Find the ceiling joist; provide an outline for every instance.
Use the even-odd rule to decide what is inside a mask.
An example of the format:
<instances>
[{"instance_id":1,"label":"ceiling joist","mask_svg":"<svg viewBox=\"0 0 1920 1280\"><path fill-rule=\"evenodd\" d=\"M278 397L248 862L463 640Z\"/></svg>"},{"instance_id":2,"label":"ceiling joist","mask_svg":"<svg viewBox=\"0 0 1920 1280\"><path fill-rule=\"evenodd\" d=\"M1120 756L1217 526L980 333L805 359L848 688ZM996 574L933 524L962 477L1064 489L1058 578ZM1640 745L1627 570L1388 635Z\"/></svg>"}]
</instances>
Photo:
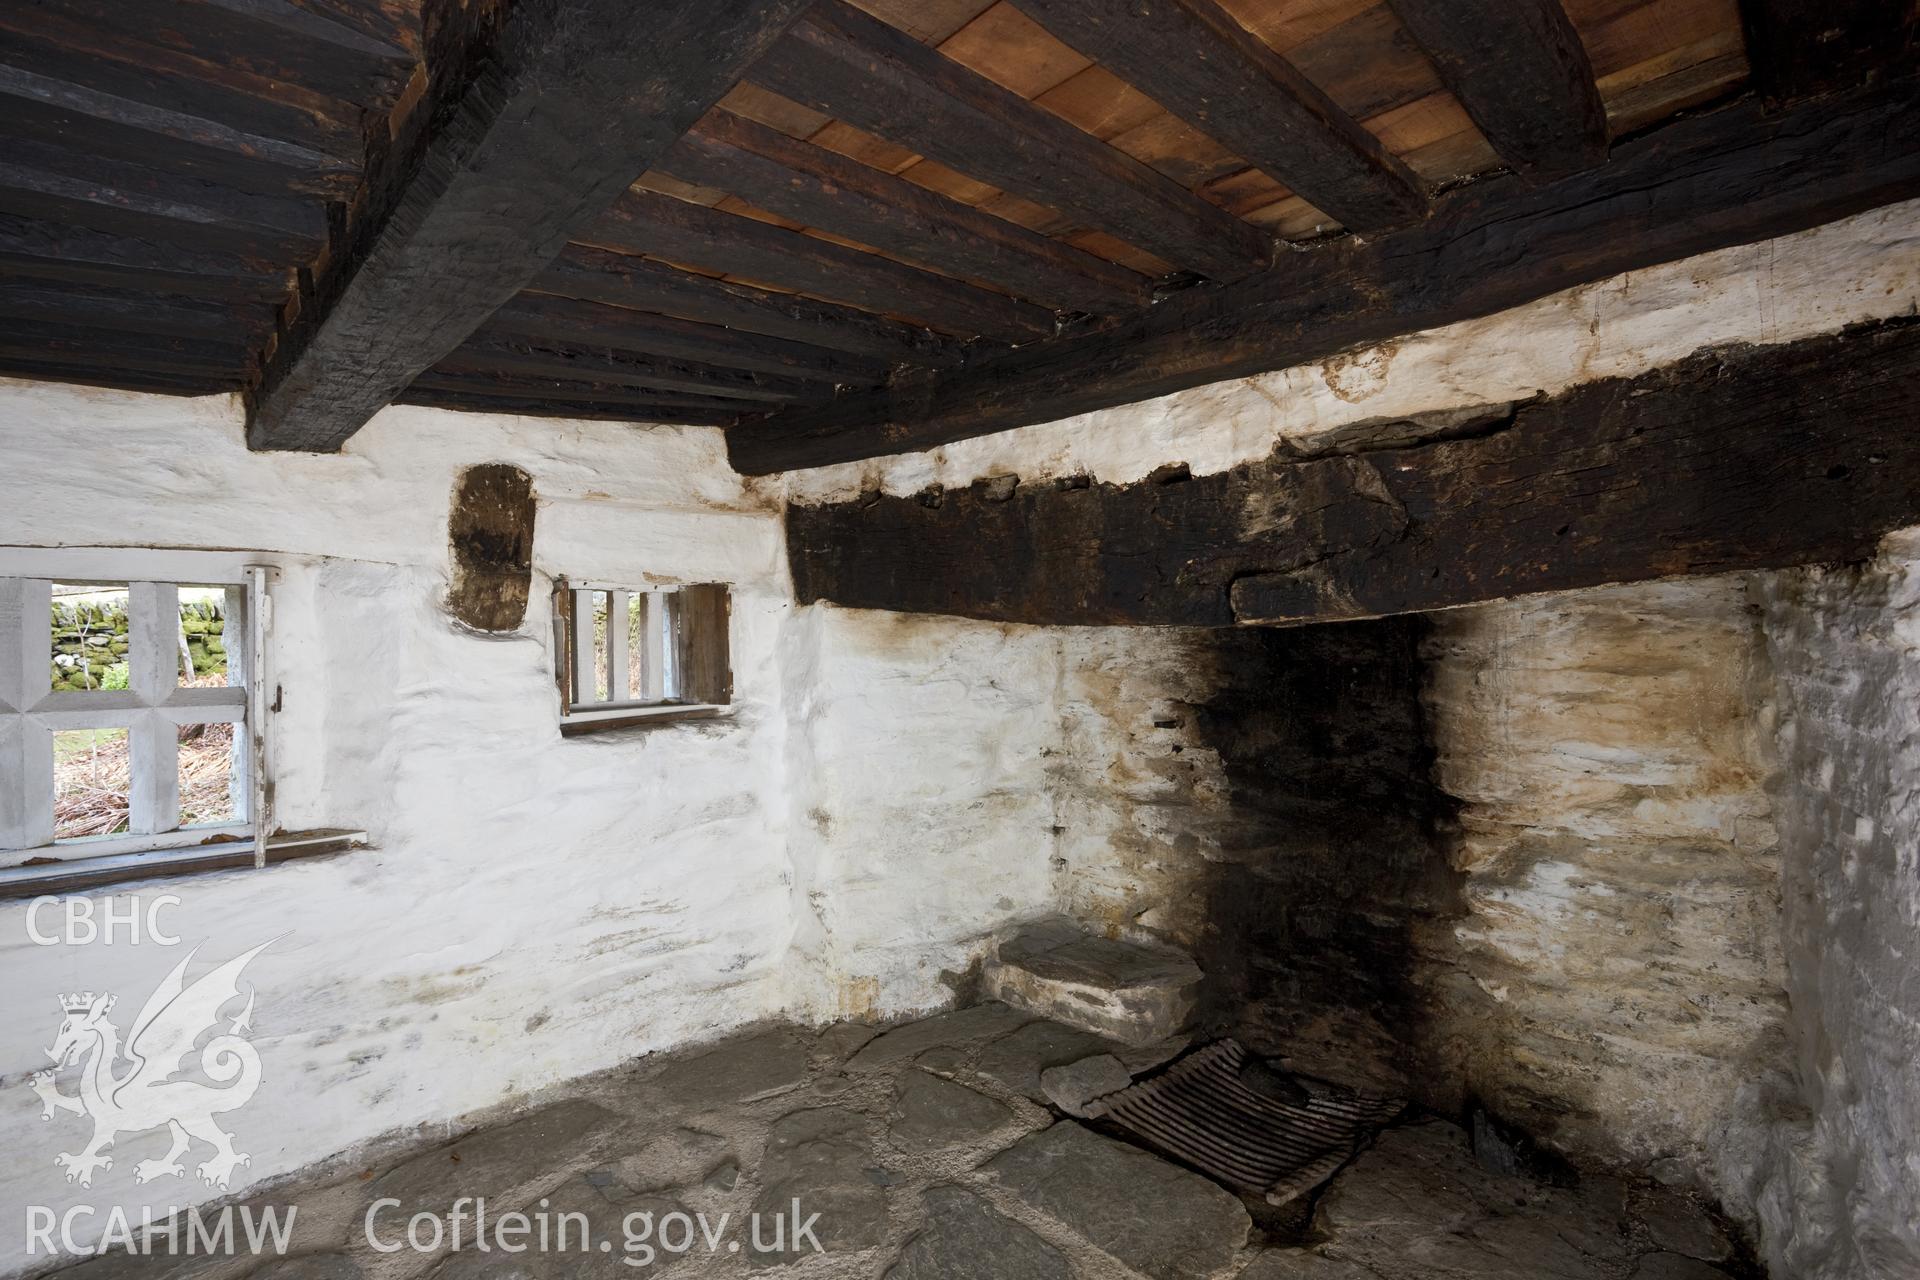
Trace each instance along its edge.
<instances>
[{"instance_id":1,"label":"ceiling joist","mask_svg":"<svg viewBox=\"0 0 1920 1280\"><path fill-rule=\"evenodd\" d=\"M1211 0L1014 0L1014 4L1071 46L1098 60L1163 106L1355 231L1380 231L1420 219L1428 202L1421 181L1373 135L1346 114L1328 95Z\"/></svg>"},{"instance_id":2,"label":"ceiling joist","mask_svg":"<svg viewBox=\"0 0 1920 1280\"><path fill-rule=\"evenodd\" d=\"M1083 132L1055 115L840 0L821 0L750 72L755 83L1011 193L1057 209L1179 266L1221 280L1240 279L1266 266L1270 257L1268 237L1125 153Z\"/></svg>"},{"instance_id":3,"label":"ceiling joist","mask_svg":"<svg viewBox=\"0 0 1920 1280\"><path fill-rule=\"evenodd\" d=\"M1289 268L1230 286L1188 291L1135 318L1096 331L1037 342L909 386L862 393L822 409L791 409L740 423L729 432L730 457L742 473L761 474L922 450L957 440L1152 398L1204 384L1288 367L1416 331L1494 313L1576 285L1702 252L1780 235L1920 193L1920 87L1902 80L1879 88L1816 99L1785 113L1769 114L1753 99L1681 120L1616 148L1610 164L1541 184L1514 177L1490 179L1444 197L1427 223L1368 240L1345 239L1290 258Z\"/></svg>"},{"instance_id":4,"label":"ceiling joist","mask_svg":"<svg viewBox=\"0 0 1920 1280\"><path fill-rule=\"evenodd\" d=\"M1057 327L1054 314L1044 308L880 256L760 221L651 192L630 192L577 238L580 242L628 254L640 254L700 271L742 279L871 312L900 317L962 337L988 336L1013 341L1053 334Z\"/></svg>"},{"instance_id":5,"label":"ceiling joist","mask_svg":"<svg viewBox=\"0 0 1920 1280\"><path fill-rule=\"evenodd\" d=\"M1539 176L1571 173L1605 161L1608 143L1607 118L1588 53L1559 0L1388 0L1394 12L1430 57L1441 77L1502 159L1520 173Z\"/></svg>"},{"instance_id":6,"label":"ceiling joist","mask_svg":"<svg viewBox=\"0 0 1920 1280\"><path fill-rule=\"evenodd\" d=\"M1060 309L1112 316L1147 304L1147 281L1138 273L878 169L718 109L682 138L660 164L664 172L686 182L732 192L755 206L807 226L825 228L886 253L960 278L993 284L1014 295L1034 298Z\"/></svg>"},{"instance_id":7,"label":"ceiling joist","mask_svg":"<svg viewBox=\"0 0 1920 1280\"><path fill-rule=\"evenodd\" d=\"M447 87L416 142L393 153L394 173L373 176L373 198L325 279L280 338L249 404L248 439L253 448L332 450L536 277L574 235L597 217L722 95L805 7L804 0L680 0L645 6L617 0L524 0L510 7L497 30L479 40L462 75L440 77Z\"/></svg>"}]
</instances>

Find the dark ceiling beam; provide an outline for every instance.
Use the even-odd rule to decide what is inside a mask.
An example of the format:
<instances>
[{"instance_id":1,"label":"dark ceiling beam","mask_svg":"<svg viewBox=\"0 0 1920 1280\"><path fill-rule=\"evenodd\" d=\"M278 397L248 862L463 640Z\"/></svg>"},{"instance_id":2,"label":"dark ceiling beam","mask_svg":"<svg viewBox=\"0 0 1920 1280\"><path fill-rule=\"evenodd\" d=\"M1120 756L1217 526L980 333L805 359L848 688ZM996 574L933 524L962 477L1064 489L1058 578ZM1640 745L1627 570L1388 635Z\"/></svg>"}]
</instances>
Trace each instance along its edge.
<instances>
[{"instance_id":1,"label":"dark ceiling beam","mask_svg":"<svg viewBox=\"0 0 1920 1280\"><path fill-rule=\"evenodd\" d=\"M621 196L607 213L578 235L581 243L741 278L826 301L903 318L962 337L986 336L1011 341L1051 335L1058 329L1054 313L1039 306L885 258L771 224L649 191L633 191Z\"/></svg>"},{"instance_id":2,"label":"dark ceiling beam","mask_svg":"<svg viewBox=\"0 0 1920 1280\"><path fill-rule=\"evenodd\" d=\"M171 335L112 333L76 326L0 319L0 358L94 364L160 373L185 373L242 376L251 368L251 353L244 343Z\"/></svg>"},{"instance_id":3,"label":"dark ceiling beam","mask_svg":"<svg viewBox=\"0 0 1920 1280\"><path fill-rule=\"evenodd\" d=\"M13 103L29 104L70 123L66 126L78 133L82 121L96 122L122 133L147 140L148 145L182 144L253 166L309 175L337 175L343 178L357 173L357 166L313 147L253 133L215 119L155 106L88 87L63 82L14 65L0 64L0 99ZM96 128L89 136L106 132Z\"/></svg>"},{"instance_id":4,"label":"dark ceiling beam","mask_svg":"<svg viewBox=\"0 0 1920 1280\"><path fill-rule=\"evenodd\" d=\"M532 283L538 291L633 308L899 362L932 364L957 358L953 348L920 329L853 308L721 281L641 258L573 244Z\"/></svg>"},{"instance_id":5,"label":"dark ceiling beam","mask_svg":"<svg viewBox=\"0 0 1920 1280\"><path fill-rule=\"evenodd\" d=\"M267 262L226 251L200 249L0 213L0 275L142 288L143 284L154 292L214 296L267 297L284 289L289 273Z\"/></svg>"},{"instance_id":6,"label":"dark ceiling beam","mask_svg":"<svg viewBox=\"0 0 1920 1280\"><path fill-rule=\"evenodd\" d=\"M70 221L102 230L137 235L149 227L157 237L182 240L216 251L227 250L297 261L324 245L329 227L325 207L314 200L246 191L143 165L119 161L16 137L9 139L0 167L0 211L52 221Z\"/></svg>"},{"instance_id":7,"label":"dark ceiling beam","mask_svg":"<svg viewBox=\"0 0 1920 1280\"><path fill-rule=\"evenodd\" d=\"M511 375L494 372L452 372L435 369L421 375L413 385L416 390L532 398L547 396L570 402L592 402L607 407L626 404L642 411L668 409L692 409L720 413L738 412L739 402L725 398L653 388L641 388L615 383L600 383L522 374Z\"/></svg>"},{"instance_id":8,"label":"dark ceiling beam","mask_svg":"<svg viewBox=\"0 0 1920 1280\"><path fill-rule=\"evenodd\" d=\"M640 6L625 0L518 0L430 95L429 123L370 180L370 198L315 289L280 335L249 404L248 441L253 448L332 451L537 276L574 234L594 220L724 93L805 6L805 0L676 0Z\"/></svg>"},{"instance_id":9,"label":"dark ceiling beam","mask_svg":"<svg viewBox=\"0 0 1920 1280\"><path fill-rule=\"evenodd\" d=\"M42 5L0 5L0 60L17 67L31 67L42 76L153 107L206 120L246 121L249 132L324 152L343 162L358 165L367 147L361 120L365 109L346 100L256 74L235 58L212 62L144 39L142 23L89 21Z\"/></svg>"},{"instance_id":10,"label":"dark ceiling beam","mask_svg":"<svg viewBox=\"0 0 1920 1280\"><path fill-rule=\"evenodd\" d=\"M297 169L144 131L140 129L17 98L0 97L0 136L65 148L98 158L161 169L181 178L199 180L263 195L293 195L337 201L349 197L358 185L360 173L333 162L320 169Z\"/></svg>"},{"instance_id":11,"label":"dark ceiling beam","mask_svg":"<svg viewBox=\"0 0 1920 1280\"><path fill-rule=\"evenodd\" d=\"M39 0L35 8L60 15L88 26L126 32L174 57L189 57L206 66L241 70L291 91L302 91L350 103L389 98L413 75L415 58L392 51L378 57L291 32L273 23L261 23L222 6L176 0Z\"/></svg>"},{"instance_id":12,"label":"dark ceiling beam","mask_svg":"<svg viewBox=\"0 0 1920 1280\"><path fill-rule=\"evenodd\" d=\"M0 376L43 382L71 383L147 393L189 396L209 395L236 390L244 383L245 374L228 372L158 372L132 369L108 360L39 360L0 358Z\"/></svg>"},{"instance_id":13,"label":"dark ceiling beam","mask_svg":"<svg viewBox=\"0 0 1920 1280\"><path fill-rule=\"evenodd\" d=\"M831 398L832 390L816 381L747 372L706 364L643 356L610 348L573 345L547 338L534 339L476 335L435 366L435 372L493 372L554 377L572 381L635 386L762 403L817 401Z\"/></svg>"},{"instance_id":14,"label":"dark ceiling beam","mask_svg":"<svg viewBox=\"0 0 1920 1280\"><path fill-rule=\"evenodd\" d=\"M1267 235L1188 191L1157 171L890 26L838 0L822 0L750 72L753 82L1009 192L1051 207L1160 256L1169 263L1222 280L1238 279L1267 265L1272 250Z\"/></svg>"},{"instance_id":15,"label":"dark ceiling beam","mask_svg":"<svg viewBox=\"0 0 1920 1280\"><path fill-rule=\"evenodd\" d=\"M1354 231L1377 232L1419 220L1428 208L1424 186L1411 170L1304 75L1212 0L1013 0L1017 7L1069 45L1098 62L1176 115Z\"/></svg>"},{"instance_id":16,"label":"dark ceiling beam","mask_svg":"<svg viewBox=\"0 0 1920 1280\"><path fill-rule=\"evenodd\" d=\"M1278 455L1211 475L1162 474L1130 484L982 484L938 495L880 496L787 511L789 557L798 600L1036 624L1298 625L1443 609L1535 593L1659 578L1865 559L1885 532L1920 522L1920 323L1906 318L1779 346L1715 350L1633 377L1603 380L1487 414L1467 432L1423 443L1348 442L1348 451L1307 458Z\"/></svg>"},{"instance_id":17,"label":"dark ceiling beam","mask_svg":"<svg viewBox=\"0 0 1920 1280\"><path fill-rule=\"evenodd\" d=\"M1606 114L1589 57L1560 0L1388 0L1395 14L1428 54L1445 83L1502 159L1521 174L1552 175L1573 172L1605 162L1609 138Z\"/></svg>"},{"instance_id":18,"label":"dark ceiling beam","mask_svg":"<svg viewBox=\"0 0 1920 1280\"><path fill-rule=\"evenodd\" d=\"M964 279L981 281L1060 309L1112 316L1149 304L1147 279L1128 269L832 151L787 136L753 121L717 109L683 137L659 164L663 172L690 183L727 191L764 210Z\"/></svg>"},{"instance_id":19,"label":"dark ceiling beam","mask_svg":"<svg viewBox=\"0 0 1920 1280\"><path fill-rule=\"evenodd\" d=\"M871 386L884 380L891 365L886 360L582 300L525 292L496 313L475 336L509 335L542 340L602 346L641 356L691 360L727 368L839 385Z\"/></svg>"},{"instance_id":20,"label":"dark ceiling beam","mask_svg":"<svg viewBox=\"0 0 1920 1280\"><path fill-rule=\"evenodd\" d=\"M628 399L605 400L595 397L564 399L544 392L533 396L504 393L485 393L415 385L399 396L398 403L470 412L508 414L556 418L699 425L722 425L732 417L732 411L666 406L643 407Z\"/></svg>"},{"instance_id":21,"label":"dark ceiling beam","mask_svg":"<svg viewBox=\"0 0 1920 1280\"><path fill-rule=\"evenodd\" d=\"M377 60L416 60L421 49L420 6L394 0L188 0L238 15L260 24L274 27L307 41L331 45Z\"/></svg>"},{"instance_id":22,"label":"dark ceiling beam","mask_svg":"<svg viewBox=\"0 0 1920 1280\"><path fill-rule=\"evenodd\" d=\"M0 292L0 317L122 332L183 336L211 340L231 340L236 334L251 338L269 317L271 308L261 303L250 308L212 300L151 294L132 290L89 285L45 285L11 281Z\"/></svg>"},{"instance_id":23,"label":"dark ceiling beam","mask_svg":"<svg viewBox=\"0 0 1920 1280\"><path fill-rule=\"evenodd\" d=\"M1677 121L1615 148L1611 164L1536 186L1514 177L1488 179L1445 196L1427 224L1367 240L1349 238L1289 257L1287 269L1231 286L1175 295L1144 315L1095 332L1058 338L979 358L946 376L847 397L824 409L787 410L741 424L728 434L735 468L754 475L920 450L966 438L1142 400L1213 382L1282 369L1417 331L1495 313L1570 287L1716 249L1790 233L1920 193L1920 94L1909 80L1857 93L1816 99L1786 113L1768 114L1754 98Z\"/></svg>"},{"instance_id":24,"label":"dark ceiling beam","mask_svg":"<svg viewBox=\"0 0 1920 1280\"><path fill-rule=\"evenodd\" d=\"M1741 0L1741 14L1753 86L1772 103L1782 104L1819 93L1858 86L1884 74L1912 68L1916 58L1920 8L1910 0Z\"/></svg>"}]
</instances>

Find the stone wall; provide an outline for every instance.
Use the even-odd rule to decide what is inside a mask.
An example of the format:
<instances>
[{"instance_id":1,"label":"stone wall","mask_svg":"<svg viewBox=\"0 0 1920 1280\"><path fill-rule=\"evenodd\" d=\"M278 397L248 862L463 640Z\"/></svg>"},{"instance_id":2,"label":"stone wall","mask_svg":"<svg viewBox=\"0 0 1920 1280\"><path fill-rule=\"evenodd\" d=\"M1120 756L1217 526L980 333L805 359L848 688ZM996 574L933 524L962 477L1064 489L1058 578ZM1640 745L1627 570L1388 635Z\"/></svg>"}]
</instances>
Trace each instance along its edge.
<instances>
[{"instance_id":1,"label":"stone wall","mask_svg":"<svg viewBox=\"0 0 1920 1280\"><path fill-rule=\"evenodd\" d=\"M1538 597L1436 615L1427 646L1427 701L1437 749L1435 780L1461 804L1445 856L1464 879L1462 916L1423 929L1417 972L1430 1018L1428 1056L1445 1085L1569 1155L1662 1169L1713 1188L1742 1210L1743 1188L1717 1175L1714 1153L1744 1121L1739 1092L1785 1063L1787 1010L1780 932L1780 853L1768 791L1774 714L1767 656L1743 578L1723 577Z\"/></svg>"},{"instance_id":2,"label":"stone wall","mask_svg":"<svg viewBox=\"0 0 1920 1280\"><path fill-rule=\"evenodd\" d=\"M1920 1275L1920 530L1889 537L1878 562L1867 566L1775 574L1761 584L1767 649L1778 678L1780 772L1775 785L1775 812L1784 850L1785 945L1794 1034L1794 1085L1752 1092L1744 1104L1771 1123L1763 1150L1739 1153L1775 1274L1805 1280Z\"/></svg>"},{"instance_id":3,"label":"stone wall","mask_svg":"<svg viewBox=\"0 0 1920 1280\"><path fill-rule=\"evenodd\" d=\"M51 626L50 680L53 693L126 688L130 624L124 596L101 599L59 598L53 602ZM183 600L181 607L181 639L196 677L227 671L225 603L219 599Z\"/></svg>"}]
</instances>

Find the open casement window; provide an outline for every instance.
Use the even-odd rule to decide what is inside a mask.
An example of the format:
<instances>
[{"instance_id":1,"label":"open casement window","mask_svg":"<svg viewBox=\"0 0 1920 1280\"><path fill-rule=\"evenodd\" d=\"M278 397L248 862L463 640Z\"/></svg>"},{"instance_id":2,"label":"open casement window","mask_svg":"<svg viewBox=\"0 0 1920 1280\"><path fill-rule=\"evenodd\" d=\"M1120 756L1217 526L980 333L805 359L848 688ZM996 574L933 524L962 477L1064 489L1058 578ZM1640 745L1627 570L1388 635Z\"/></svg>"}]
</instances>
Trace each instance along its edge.
<instances>
[{"instance_id":1,"label":"open casement window","mask_svg":"<svg viewBox=\"0 0 1920 1280\"><path fill-rule=\"evenodd\" d=\"M267 839L263 684L267 568L238 566L186 580L0 575L0 896L90 887L145 876L249 865L343 847L361 833L320 833ZM4 572L13 573L19 562L10 554Z\"/></svg>"},{"instance_id":2,"label":"open casement window","mask_svg":"<svg viewBox=\"0 0 1920 1280\"><path fill-rule=\"evenodd\" d=\"M729 640L730 602L725 585L705 584L642 590L561 580L555 585L556 675L561 694L562 733L570 735L602 729L711 717L720 714L732 701Z\"/></svg>"}]
</instances>

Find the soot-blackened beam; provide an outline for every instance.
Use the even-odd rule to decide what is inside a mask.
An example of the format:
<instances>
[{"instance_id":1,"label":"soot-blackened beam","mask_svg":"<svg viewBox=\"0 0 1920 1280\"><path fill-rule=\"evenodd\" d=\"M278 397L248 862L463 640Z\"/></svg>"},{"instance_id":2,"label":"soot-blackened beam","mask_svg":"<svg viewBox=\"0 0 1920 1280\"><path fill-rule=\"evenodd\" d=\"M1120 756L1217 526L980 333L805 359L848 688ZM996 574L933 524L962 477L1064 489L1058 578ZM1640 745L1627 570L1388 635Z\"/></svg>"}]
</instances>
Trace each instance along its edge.
<instances>
[{"instance_id":1,"label":"soot-blackened beam","mask_svg":"<svg viewBox=\"0 0 1920 1280\"><path fill-rule=\"evenodd\" d=\"M1547 175L1577 171L1605 161L1608 142L1607 119L1588 54L1559 0L1390 0L1391 8L1430 57L1443 80L1503 160L1522 173Z\"/></svg>"},{"instance_id":2,"label":"soot-blackened beam","mask_svg":"<svg viewBox=\"0 0 1920 1280\"><path fill-rule=\"evenodd\" d=\"M863 310L901 316L967 338L983 336L1019 341L1056 332L1056 316L1044 308L889 259L768 223L652 192L636 191L623 195L603 217L579 234L581 242L629 254L641 254L704 271L735 276Z\"/></svg>"},{"instance_id":3,"label":"soot-blackened beam","mask_svg":"<svg viewBox=\"0 0 1920 1280\"><path fill-rule=\"evenodd\" d=\"M516 0L490 38L479 40L466 76L439 77L447 87L426 128L396 163L396 178L375 181L374 197L318 291L280 337L249 405L248 440L253 448L333 450L524 287L723 94L804 8L806 0L678 0L641 6L626 0Z\"/></svg>"},{"instance_id":4,"label":"soot-blackened beam","mask_svg":"<svg viewBox=\"0 0 1920 1280\"><path fill-rule=\"evenodd\" d=\"M1864 558L1883 533L1920 520L1920 321L1904 319L1779 346L1708 352L1636 377L1593 382L1453 430L1454 438L1304 459L1282 456L1191 479L1183 470L1131 484L982 483L966 490L788 509L788 547L799 600L1037 624L1299 624L1428 611L1535 593L1657 578Z\"/></svg>"},{"instance_id":5,"label":"soot-blackened beam","mask_svg":"<svg viewBox=\"0 0 1920 1280\"><path fill-rule=\"evenodd\" d=\"M755 206L959 278L979 280L1061 309L1115 316L1150 303L1146 278L1128 269L959 202L917 184L718 109L681 139L658 166L680 180L733 193Z\"/></svg>"},{"instance_id":6,"label":"soot-blackened beam","mask_svg":"<svg viewBox=\"0 0 1920 1280\"><path fill-rule=\"evenodd\" d=\"M525 293L499 310L482 329L480 335L508 334L526 338L602 346L641 355L687 359L735 369L790 377L828 384L874 385L885 379L889 368L887 360L622 307L552 295Z\"/></svg>"},{"instance_id":7,"label":"soot-blackened beam","mask_svg":"<svg viewBox=\"0 0 1920 1280\"><path fill-rule=\"evenodd\" d=\"M1916 26L1920 24L1920 9L1908 0L1742 0L1741 13L1753 85L1772 102L1783 103L1818 93L1856 86L1892 69L1911 68L1916 58Z\"/></svg>"},{"instance_id":8,"label":"soot-blackened beam","mask_svg":"<svg viewBox=\"0 0 1920 1280\"><path fill-rule=\"evenodd\" d=\"M785 410L729 430L730 457L742 473L762 474L913 451L1317 360L1357 346L1492 313L1619 273L1803 229L1920 193L1920 94L1911 80L1817 100L1771 115L1752 99L1675 122L1619 147L1608 165L1535 187L1512 176L1477 183L1441 199L1428 223L1369 240L1347 239L1289 259L1288 268L1234 286L1173 296L1145 315L1090 334L1043 340L916 385L852 395L826 408Z\"/></svg>"},{"instance_id":9,"label":"soot-blackened beam","mask_svg":"<svg viewBox=\"0 0 1920 1280\"><path fill-rule=\"evenodd\" d=\"M637 386L765 403L826 400L832 396L831 388L814 381L744 371L713 365L644 356L622 350L557 341L550 337L518 338L505 334L490 334L482 330L434 367L439 372L491 372L552 377L576 381Z\"/></svg>"},{"instance_id":10,"label":"soot-blackened beam","mask_svg":"<svg viewBox=\"0 0 1920 1280\"><path fill-rule=\"evenodd\" d=\"M1263 267L1270 257L1269 237L1128 155L841 0L822 0L754 68L750 77L760 85L1002 189L1057 210L1154 253L1169 263L1220 279L1237 279Z\"/></svg>"},{"instance_id":11,"label":"soot-blackened beam","mask_svg":"<svg viewBox=\"0 0 1920 1280\"><path fill-rule=\"evenodd\" d=\"M1317 86L1212 0L1014 0L1015 5L1072 47L1094 59L1169 110L1348 227L1360 231L1379 231L1418 220L1426 212L1426 196L1419 178Z\"/></svg>"},{"instance_id":12,"label":"soot-blackened beam","mask_svg":"<svg viewBox=\"0 0 1920 1280\"><path fill-rule=\"evenodd\" d=\"M951 348L926 331L851 307L739 285L684 271L664 263L580 245L570 246L532 285L538 291L633 308L899 362L935 364L955 358Z\"/></svg>"}]
</instances>

